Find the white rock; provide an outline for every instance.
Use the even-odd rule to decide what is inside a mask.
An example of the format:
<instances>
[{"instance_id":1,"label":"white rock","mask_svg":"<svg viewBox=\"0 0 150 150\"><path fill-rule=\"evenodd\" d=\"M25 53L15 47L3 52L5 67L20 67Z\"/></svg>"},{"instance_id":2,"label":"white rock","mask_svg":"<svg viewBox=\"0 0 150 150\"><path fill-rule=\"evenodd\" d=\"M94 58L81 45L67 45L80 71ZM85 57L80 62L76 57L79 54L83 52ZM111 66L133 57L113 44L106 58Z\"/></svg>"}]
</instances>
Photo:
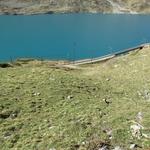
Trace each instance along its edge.
<instances>
[{"instance_id":1,"label":"white rock","mask_svg":"<svg viewBox=\"0 0 150 150\"><path fill-rule=\"evenodd\" d=\"M113 150L122 150L120 146L116 146Z\"/></svg>"},{"instance_id":2,"label":"white rock","mask_svg":"<svg viewBox=\"0 0 150 150\"><path fill-rule=\"evenodd\" d=\"M132 136L137 138L140 139L142 135L142 134L141 130L145 128L144 127L138 123L137 124L131 125L130 128Z\"/></svg>"},{"instance_id":3,"label":"white rock","mask_svg":"<svg viewBox=\"0 0 150 150\"><path fill-rule=\"evenodd\" d=\"M147 134L142 134L143 137L146 138L150 139L150 135L149 137Z\"/></svg>"},{"instance_id":4,"label":"white rock","mask_svg":"<svg viewBox=\"0 0 150 150\"><path fill-rule=\"evenodd\" d=\"M69 100L73 98L72 94L71 96L70 94L67 98L68 100L69 98Z\"/></svg>"},{"instance_id":5,"label":"white rock","mask_svg":"<svg viewBox=\"0 0 150 150\"><path fill-rule=\"evenodd\" d=\"M49 80L54 81L55 81L55 79L50 77Z\"/></svg>"},{"instance_id":6,"label":"white rock","mask_svg":"<svg viewBox=\"0 0 150 150\"><path fill-rule=\"evenodd\" d=\"M106 81L110 81L110 78L107 78Z\"/></svg>"},{"instance_id":7,"label":"white rock","mask_svg":"<svg viewBox=\"0 0 150 150\"><path fill-rule=\"evenodd\" d=\"M142 112L140 112L138 113L136 118L137 118L138 123L141 123L143 118Z\"/></svg>"},{"instance_id":8,"label":"white rock","mask_svg":"<svg viewBox=\"0 0 150 150\"><path fill-rule=\"evenodd\" d=\"M131 144L130 147L130 149L134 149L136 145L137 144Z\"/></svg>"},{"instance_id":9,"label":"white rock","mask_svg":"<svg viewBox=\"0 0 150 150\"><path fill-rule=\"evenodd\" d=\"M35 93L32 95L37 96L42 95L39 93Z\"/></svg>"},{"instance_id":10,"label":"white rock","mask_svg":"<svg viewBox=\"0 0 150 150\"><path fill-rule=\"evenodd\" d=\"M119 66L117 64L113 66L116 68Z\"/></svg>"},{"instance_id":11,"label":"white rock","mask_svg":"<svg viewBox=\"0 0 150 150\"><path fill-rule=\"evenodd\" d=\"M86 143L87 142L82 142L82 145L85 145Z\"/></svg>"},{"instance_id":12,"label":"white rock","mask_svg":"<svg viewBox=\"0 0 150 150\"><path fill-rule=\"evenodd\" d=\"M108 150L107 147L108 146L104 146L100 148L98 149L100 150Z\"/></svg>"}]
</instances>

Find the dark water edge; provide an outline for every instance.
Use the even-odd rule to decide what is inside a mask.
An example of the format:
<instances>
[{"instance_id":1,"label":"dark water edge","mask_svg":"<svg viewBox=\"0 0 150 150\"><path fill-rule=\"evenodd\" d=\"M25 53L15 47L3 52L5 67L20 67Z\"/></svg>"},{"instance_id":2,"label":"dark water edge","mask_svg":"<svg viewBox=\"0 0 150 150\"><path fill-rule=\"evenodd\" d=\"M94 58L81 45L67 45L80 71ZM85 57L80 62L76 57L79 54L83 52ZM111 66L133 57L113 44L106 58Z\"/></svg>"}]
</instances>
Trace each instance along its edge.
<instances>
[{"instance_id":1,"label":"dark water edge","mask_svg":"<svg viewBox=\"0 0 150 150\"><path fill-rule=\"evenodd\" d=\"M61 60L77 60L82 59L93 58L115 53L121 50L136 46L141 44L150 42L150 32L149 28L150 20L150 15L145 15L141 14L136 15L126 14L94 14L80 13L82 14L74 13L69 14L55 14L33 15L29 16L19 15L14 16L0 15L0 61L7 61L14 60L18 58L31 58L38 59Z\"/></svg>"}]
</instances>

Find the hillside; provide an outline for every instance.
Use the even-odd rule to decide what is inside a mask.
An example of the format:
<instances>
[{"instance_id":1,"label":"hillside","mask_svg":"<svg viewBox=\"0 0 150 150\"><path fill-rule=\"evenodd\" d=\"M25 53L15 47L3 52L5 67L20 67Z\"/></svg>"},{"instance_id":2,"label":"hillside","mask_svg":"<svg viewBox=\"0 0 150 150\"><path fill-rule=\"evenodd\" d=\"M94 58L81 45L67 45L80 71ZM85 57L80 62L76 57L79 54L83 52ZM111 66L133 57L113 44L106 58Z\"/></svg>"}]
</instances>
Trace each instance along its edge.
<instances>
[{"instance_id":1,"label":"hillside","mask_svg":"<svg viewBox=\"0 0 150 150\"><path fill-rule=\"evenodd\" d=\"M0 0L0 13L3 14L29 14L48 13L57 13L76 12L95 12L114 13L150 13L150 1L148 0Z\"/></svg>"},{"instance_id":2,"label":"hillside","mask_svg":"<svg viewBox=\"0 0 150 150\"><path fill-rule=\"evenodd\" d=\"M106 62L70 68L64 66L62 62L37 61L29 60L31 61L23 60L17 61L10 65L2 64L0 70L0 140L1 150L13 150L17 149L24 150L106 150L117 150L138 149L146 150L150 149L150 77L149 79L150 71L150 48L146 48L140 51L134 51L129 54L114 58Z\"/></svg>"}]
</instances>

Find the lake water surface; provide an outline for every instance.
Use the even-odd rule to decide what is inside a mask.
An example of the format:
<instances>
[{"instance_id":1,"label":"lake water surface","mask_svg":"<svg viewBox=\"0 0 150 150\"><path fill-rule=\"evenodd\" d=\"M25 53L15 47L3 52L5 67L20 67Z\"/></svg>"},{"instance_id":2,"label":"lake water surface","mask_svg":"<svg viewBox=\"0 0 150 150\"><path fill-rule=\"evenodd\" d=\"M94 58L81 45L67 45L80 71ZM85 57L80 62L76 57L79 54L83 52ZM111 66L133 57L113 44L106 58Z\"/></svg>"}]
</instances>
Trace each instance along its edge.
<instances>
[{"instance_id":1,"label":"lake water surface","mask_svg":"<svg viewBox=\"0 0 150 150\"><path fill-rule=\"evenodd\" d=\"M0 61L9 61L10 59L23 58L30 57L28 58L50 59L54 59L58 60L60 59L75 60L88 58L92 58L101 56L115 52L144 43L150 42L150 15L123 15L95 14L54 14L50 15L43 15L21 16L8 16L4 15L0 16Z\"/></svg>"}]
</instances>

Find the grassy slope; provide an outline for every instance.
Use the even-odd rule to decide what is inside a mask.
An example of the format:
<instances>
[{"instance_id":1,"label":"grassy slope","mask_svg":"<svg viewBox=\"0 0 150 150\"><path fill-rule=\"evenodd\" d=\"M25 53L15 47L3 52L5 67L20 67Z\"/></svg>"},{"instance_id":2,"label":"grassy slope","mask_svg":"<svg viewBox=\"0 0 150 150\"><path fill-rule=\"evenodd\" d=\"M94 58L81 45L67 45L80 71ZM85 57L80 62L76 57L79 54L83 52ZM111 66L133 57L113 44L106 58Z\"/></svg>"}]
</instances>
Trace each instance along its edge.
<instances>
[{"instance_id":1,"label":"grassy slope","mask_svg":"<svg viewBox=\"0 0 150 150\"><path fill-rule=\"evenodd\" d=\"M69 70L51 67L46 63L34 62L30 62L19 67L0 69L0 140L1 150L13 149L24 150L49 150L53 148L57 150L83 149L95 150L102 145L106 144L110 145L110 149L116 146L120 146L127 150L132 142L144 148L141 149L150 149L150 140L143 137L139 140L131 136L130 127L138 112L142 112L143 116L142 125L145 127L142 133L150 134L150 108L150 102L148 102L150 98L150 80L149 76L150 72L150 49L146 49L138 52L133 52L128 55L119 57L108 61L104 63L83 66L76 70ZM110 140L107 134L107 130L112 132L112 139ZM109 104L105 103L105 99L111 103Z\"/></svg>"}]
</instances>

